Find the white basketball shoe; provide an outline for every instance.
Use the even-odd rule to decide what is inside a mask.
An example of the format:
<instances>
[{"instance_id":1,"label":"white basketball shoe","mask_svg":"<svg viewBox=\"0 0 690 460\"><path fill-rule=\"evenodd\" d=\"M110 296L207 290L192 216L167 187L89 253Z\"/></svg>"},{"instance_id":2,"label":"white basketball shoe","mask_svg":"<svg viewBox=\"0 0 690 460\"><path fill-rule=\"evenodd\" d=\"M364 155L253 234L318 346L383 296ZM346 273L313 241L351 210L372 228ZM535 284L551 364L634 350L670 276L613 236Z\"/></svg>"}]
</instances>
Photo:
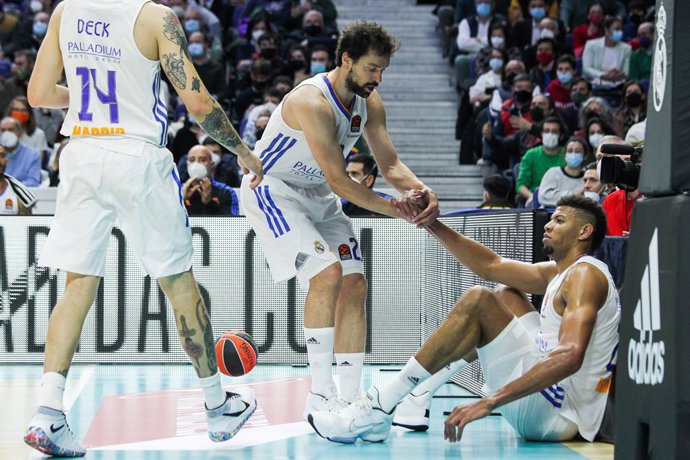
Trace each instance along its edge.
<instances>
[{"instance_id":1,"label":"white basketball shoe","mask_svg":"<svg viewBox=\"0 0 690 460\"><path fill-rule=\"evenodd\" d=\"M430 409L432 401L432 394L426 390L423 394L417 395L411 393L402 400L400 404L396 408L392 424L396 426L400 426L418 432L429 430Z\"/></svg>"},{"instance_id":2,"label":"white basketball shoe","mask_svg":"<svg viewBox=\"0 0 690 460\"><path fill-rule=\"evenodd\" d=\"M207 420L208 424L208 436L214 442L222 442L231 439L242 427L254 412L257 406L257 402L255 398L254 390L248 387L240 387L235 389L235 392L226 392L226 400L224 404L217 408L212 410L206 409Z\"/></svg>"},{"instance_id":3,"label":"white basketball shoe","mask_svg":"<svg viewBox=\"0 0 690 460\"><path fill-rule=\"evenodd\" d=\"M355 442L358 438L368 442L381 442L386 440L390 433L393 411L385 412L381 407L379 400L379 390L373 386L369 391L347 407L338 412L330 412L322 411L308 414L308 421L319 435L331 441L350 444Z\"/></svg>"},{"instance_id":4,"label":"white basketball shoe","mask_svg":"<svg viewBox=\"0 0 690 460\"><path fill-rule=\"evenodd\" d=\"M86 450L70 429L65 416L64 412L53 409L43 406L39 406L36 413L30 422L24 436L25 443L35 449L47 455L62 457L81 457L86 454Z\"/></svg>"},{"instance_id":5,"label":"white basketball shoe","mask_svg":"<svg viewBox=\"0 0 690 460\"><path fill-rule=\"evenodd\" d=\"M309 413L321 411L332 412L336 412L348 406L347 402L338 396L336 387L332 386L328 392L324 395L311 392L308 393L305 409L303 413L303 417L306 421Z\"/></svg>"}]
</instances>

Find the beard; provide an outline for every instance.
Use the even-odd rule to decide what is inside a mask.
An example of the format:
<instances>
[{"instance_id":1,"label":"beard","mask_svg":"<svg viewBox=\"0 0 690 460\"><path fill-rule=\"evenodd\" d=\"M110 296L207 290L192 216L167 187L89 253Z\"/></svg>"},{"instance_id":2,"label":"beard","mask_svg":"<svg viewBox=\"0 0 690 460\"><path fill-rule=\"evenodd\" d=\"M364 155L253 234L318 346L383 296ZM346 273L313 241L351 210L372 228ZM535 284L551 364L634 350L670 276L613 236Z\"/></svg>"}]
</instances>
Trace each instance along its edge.
<instances>
[{"instance_id":1,"label":"beard","mask_svg":"<svg viewBox=\"0 0 690 460\"><path fill-rule=\"evenodd\" d=\"M345 82L347 89L351 91L355 94L364 98L368 98L372 94L368 92L366 88L368 86L373 86L377 88L378 84L374 82L363 85L358 84L354 79L354 74L351 68L347 75Z\"/></svg>"},{"instance_id":2,"label":"beard","mask_svg":"<svg viewBox=\"0 0 690 460\"><path fill-rule=\"evenodd\" d=\"M550 257L553 253L554 252L554 248L545 244L543 247L543 253L548 257Z\"/></svg>"}]
</instances>

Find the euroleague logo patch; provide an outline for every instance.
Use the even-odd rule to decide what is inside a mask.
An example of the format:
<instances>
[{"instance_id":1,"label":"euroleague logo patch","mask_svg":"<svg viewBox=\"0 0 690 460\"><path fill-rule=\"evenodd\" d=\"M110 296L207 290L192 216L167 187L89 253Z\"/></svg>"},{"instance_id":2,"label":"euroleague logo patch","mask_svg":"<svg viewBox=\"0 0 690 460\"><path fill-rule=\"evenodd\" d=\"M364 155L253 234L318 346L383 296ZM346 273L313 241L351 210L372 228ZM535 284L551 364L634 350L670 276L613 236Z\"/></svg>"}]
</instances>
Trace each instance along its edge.
<instances>
[{"instance_id":1,"label":"euroleague logo patch","mask_svg":"<svg viewBox=\"0 0 690 460\"><path fill-rule=\"evenodd\" d=\"M339 256L341 260L352 260L352 253L350 248L348 244L343 244L339 245L338 250Z\"/></svg>"},{"instance_id":2,"label":"euroleague logo patch","mask_svg":"<svg viewBox=\"0 0 690 460\"><path fill-rule=\"evenodd\" d=\"M360 132L362 119L360 115L354 115L356 116L352 117L350 127L350 131L354 133L358 133Z\"/></svg>"}]
</instances>

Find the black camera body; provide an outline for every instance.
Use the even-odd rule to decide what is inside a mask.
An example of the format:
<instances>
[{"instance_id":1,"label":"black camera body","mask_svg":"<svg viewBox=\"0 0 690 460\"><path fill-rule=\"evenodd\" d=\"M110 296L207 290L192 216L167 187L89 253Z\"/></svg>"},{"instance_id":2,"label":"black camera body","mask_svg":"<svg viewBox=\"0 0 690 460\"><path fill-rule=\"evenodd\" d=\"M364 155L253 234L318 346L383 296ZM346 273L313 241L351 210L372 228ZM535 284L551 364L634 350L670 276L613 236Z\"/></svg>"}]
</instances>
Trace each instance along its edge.
<instances>
[{"instance_id":1,"label":"black camera body","mask_svg":"<svg viewBox=\"0 0 690 460\"><path fill-rule=\"evenodd\" d=\"M641 166L642 148L636 148L624 145L614 144L605 144L601 146L601 152L613 156L604 156L600 161L600 167L599 178L602 183L612 183L625 190L634 190L638 188ZM625 160L619 157L624 156L629 157L629 160Z\"/></svg>"}]
</instances>

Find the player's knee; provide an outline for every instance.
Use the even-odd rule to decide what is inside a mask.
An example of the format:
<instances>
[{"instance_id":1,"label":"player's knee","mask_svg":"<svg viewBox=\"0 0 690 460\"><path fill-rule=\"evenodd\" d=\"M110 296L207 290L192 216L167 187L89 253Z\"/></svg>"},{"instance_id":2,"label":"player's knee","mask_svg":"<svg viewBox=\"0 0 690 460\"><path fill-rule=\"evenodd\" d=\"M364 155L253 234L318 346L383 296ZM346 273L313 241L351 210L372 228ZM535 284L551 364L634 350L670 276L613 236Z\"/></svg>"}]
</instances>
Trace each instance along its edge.
<instances>
[{"instance_id":1,"label":"player's knee","mask_svg":"<svg viewBox=\"0 0 690 460\"><path fill-rule=\"evenodd\" d=\"M495 301L496 297L496 293L490 288L483 286L474 286L469 289L466 292L456 305L453 310L455 313L472 314L480 310L487 305Z\"/></svg>"},{"instance_id":2,"label":"player's knee","mask_svg":"<svg viewBox=\"0 0 690 460\"><path fill-rule=\"evenodd\" d=\"M515 288L509 286L503 285L497 285L494 289L494 291L498 297L502 298L506 298L515 297L528 301L526 295L521 291Z\"/></svg>"},{"instance_id":3,"label":"player's knee","mask_svg":"<svg viewBox=\"0 0 690 460\"><path fill-rule=\"evenodd\" d=\"M342 282L342 267L340 263L333 263L322 270L310 279L310 287L322 289L339 289Z\"/></svg>"},{"instance_id":4,"label":"player's knee","mask_svg":"<svg viewBox=\"0 0 690 460\"><path fill-rule=\"evenodd\" d=\"M365 298L367 293L368 285L366 278L361 274L354 274L343 277L343 284L341 290L346 293L352 297Z\"/></svg>"}]
</instances>

